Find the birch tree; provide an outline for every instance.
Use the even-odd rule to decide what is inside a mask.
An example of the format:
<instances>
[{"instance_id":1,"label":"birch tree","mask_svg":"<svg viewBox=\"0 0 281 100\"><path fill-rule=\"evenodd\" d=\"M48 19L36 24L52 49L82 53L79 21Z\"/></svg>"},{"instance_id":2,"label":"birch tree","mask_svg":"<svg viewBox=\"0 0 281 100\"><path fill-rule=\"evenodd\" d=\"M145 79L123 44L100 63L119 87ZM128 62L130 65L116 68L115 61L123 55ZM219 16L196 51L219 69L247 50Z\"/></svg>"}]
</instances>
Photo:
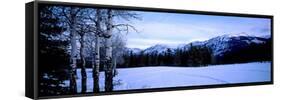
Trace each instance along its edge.
<instances>
[{"instance_id":1,"label":"birch tree","mask_svg":"<svg viewBox=\"0 0 281 100\"><path fill-rule=\"evenodd\" d=\"M94 55L92 62L93 63L92 66L93 87L93 91L95 92L99 92L100 91L99 82L100 59L100 52L101 34L103 33L102 24L103 24L102 11L101 9L89 9L88 17L90 20L90 22L94 23L94 27L90 28L92 29L92 39L94 39L94 41L92 41L92 45L93 51L92 51Z\"/></svg>"},{"instance_id":2,"label":"birch tree","mask_svg":"<svg viewBox=\"0 0 281 100\"><path fill-rule=\"evenodd\" d=\"M76 37L77 35L74 28L76 27L75 15L77 12L76 13L72 7L71 9L69 21L71 22L69 22L69 26L72 26L70 27L70 31L71 47L71 61L70 59L71 65L70 64L71 68L71 78L70 83L71 89L73 92L74 93L78 92L77 91L76 76L77 78L76 73L77 61L76 63L77 55L77 50Z\"/></svg>"},{"instance_id":3,"label":"birch tree","mask_svg":"<svg viewBox=\"0 0 281 100\"><path fill-rule=\"evenodd\" d=\"M95 37L96 37L95 42L95 59L92 69L93 67L93 83L94 81L93 85L94 83L93 91L95 92L99 92L100 89L99 84L99 75L100 61L100 38L97 34Z\"/></svg>"},{"instance_id":4,"label":"birch tree","mask_svg":"<svg viewBox=\"0 0 281 100\"><path fill-rule=\"evenodd\" d=\"M77 53L77 42L76 44L77 38L77 32L76 28L78 15L81 9L73 7L62 7L61 14L63 16L62 20L63 19L68 27L70 35L70 49L71 47L70 54L70 85L70 89L72 93L77 93L77 84L76 80L77 76L76 74L77 62L78 51Z\"/></svg>"},{"instance_id":5,"label":"birch tree","mask_svg":"<svg viewBox=\"0 0 281 100\"><path fill-rule=\"evenodd\" d=\"M113 71L112 66L112 51L111 40L110 40L112 35L113 27L113 12L110 8L108 11L107 9L107 20L105 24L106 24L106 31L103 35L103 36L105 39L105 52L106 50L105 59L105 91L112 91L113 89L113 76L112 69Z\"/></svg>"},{"instance_id":6,"label":"birch tree","mask_svg":"<svg viewBox=\"0 0 281 100\"><path fill-rule=\"evenodd\" d=\"M106 50L105 57L105 91L112 91L113 89L113 79L114 75L113 72L116 71L116 66L115 68L113 67L112 58L112 43L111 38L113 33L113 29L115 29L120 32L122 31L126 31L128 33L130 28L136 31L135 27L129 24L125 23L114 23L114 18L119 18L123 19L127 21L130 21L130 19L135 18L135 19L139 19L139 18L136 13L132 13L128 11L121 10L117 10L107 9L105 15L106 13L106 19L105 24L106 30L103 34L103 36L105 40L105 52Z\"/></svg>"},{"instance_id":7,"label":"birch tree","mask_svg":"<svg viewBox=\"0 0 281 100\"><path fill-rule=\"evenodd\" d=\"M103 62L104 62L105 78L105 91L112 91L113 89L113 79L114 73L116 73L115 68L116 70L116 63L112 63L113 61L111 60L117 61L111 58L113 58L113 53L112 55L113 50L112 35L114 33L119 33L125 31L128 33L129 29L131 28L135 30L135 28L127 23L123 23L115 24L113 20L115 19L113 18L121 18L126 20L127 21L131 18L137 18L135 13L131 13L126 11L106 9L93 9L92 12L93 14L88 17L95 23L95 27L93 27L95 38L95 44L93 48L95 48L93 52L95 53L95 57L93 67L92 65L93 71L94 89L93 87L94 92L99 92L100 89L99 84L99 72L101 61L101 50L100 52L101 46L101 40L105 40L103 45L105 49L105 56ZM114 32L114 29L116 29L116 32ZM121 37L118 38L121 39Z\"/></svg>"},{"instance_id":8,"label":"birch tree","mask_svg":"<svg viewBox=\"0 0 281 100\"><path fill-rule=\"evenodd\" d=\"M96 11L96 16L95 23L96 27L95 40L95 63L93 67L93 73L94 83L94 87L93 91L95 92L99 92L100 89L99 84L99 78L100 62L100 36L102 32L101 25L102 20L101 11L102 10L98 9Z\"/></svg>"},{"instance_id":9,"label":"birch tree","mask_svg":"<svg viewBox=\"0 0 281 100\"><path fill-rule=\"evenodd\" d=\"M89 39L87 36L87 34L92 33L90 32L94 32L90 29L93 28L93 25L89 19L87 15L89 14L88 11L90 9L84 8L80 8L81 10L80 9L80 14L78 15L77 32L78 33L80 37L79 41L80 45L80 51L79 55L80 53L81 67L82 85L82 93L86 93L87 89L87 80L86 65L86 61L85 57L86 58L85 54L86 54L87 45L86 41L87 42L86 38Z\"/></svg>"},{"instance_id":10,"label":"birch tree","mask_svg":"<svg viewBox=\"0 0 281 100\"><path fill-rule=\"evenodd\" d=\"M80 37L79 41L80 45L80 55L81 65L81 69L82 83L81 81L82 85L82 93L86 93L87 87L87 82L86 67L85 53L87 52L85 52L86 46L86 34L90 32L90 27L91 26L87 25L87 23L83 21L82 22L83 18L78 25L78 29L77 33L78 33Z\"/></svg>"}]
</instances>

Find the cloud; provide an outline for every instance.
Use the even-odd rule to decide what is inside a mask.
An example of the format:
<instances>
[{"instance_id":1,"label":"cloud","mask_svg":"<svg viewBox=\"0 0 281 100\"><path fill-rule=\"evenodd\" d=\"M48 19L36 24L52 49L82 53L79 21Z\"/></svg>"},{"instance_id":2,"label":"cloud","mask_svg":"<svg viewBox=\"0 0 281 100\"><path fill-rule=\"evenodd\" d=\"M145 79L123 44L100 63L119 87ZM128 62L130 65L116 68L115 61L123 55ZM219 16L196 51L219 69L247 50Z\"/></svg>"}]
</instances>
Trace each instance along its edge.
<instances>
[{"instance_id":1,"label":"cloud","mask_svg":"<svg viewBox=\"0 0 281 100\"><path fill-rule=\"evenodd\" d=\"M209 27L203 28L205 27L194 26L186 24L177 24L161 23L157 23L153 22L151 23L144 23L138 24L135 26L139 29L140 33L134 33L128 34L127 39L128 37L127 45L128 43L127 47L145 48L158 44L165 44L173 47L174 46L185 43L189 43L193 41L202 41L208 39L204 37L211 35L208 33L212 33L217 29L214 29Z\"/></svg>"},{"instance_id":2,"label":"cloud","mask_svg":"<svg viewBox=\"0 0 281 100\"><path fill-rule=\"evenodd\" d=\"M136 26L140 29L140 33L141 37L150 38L160 39L179 40L185 40L185 41L191 38L202 37L210 36L208 35L217 31L218 31L217 29L209 27L201 26L197 26L189 24L181 23L163 23L159 22L157 23L154 22L150 23L143 23Z\"/></svg>"}]
</instances>

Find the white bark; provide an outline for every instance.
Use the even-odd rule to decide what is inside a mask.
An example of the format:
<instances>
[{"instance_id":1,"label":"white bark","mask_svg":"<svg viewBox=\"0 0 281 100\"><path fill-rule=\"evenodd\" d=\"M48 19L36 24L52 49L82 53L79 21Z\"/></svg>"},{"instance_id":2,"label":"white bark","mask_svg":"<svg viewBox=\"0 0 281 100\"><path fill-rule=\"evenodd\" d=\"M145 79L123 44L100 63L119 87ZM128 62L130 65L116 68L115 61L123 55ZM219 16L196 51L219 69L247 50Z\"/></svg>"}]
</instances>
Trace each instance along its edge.
<instances>
[{"instance_id":1,"label":"white bark","mask_svg":"<svg viewBox=\"0 0 281 100\"><path fill-rule=\"evenodd\" d=\"M101 14L99 9L97 9L96 14L96 24L95 22L96 26L95 41L95 50L94 52L95 56L95 60L93 66L93 78L94 86L93 91L95 92L99 92L99 77L100 61L100 35L102 30L101 29Z\"/></svg>"},{"instance_id":2,"label":"white bark","mask_svg":"<svg viewBox=\"0 0 281 100\"><path fill-rule=\"evenodd\" d=\"M71 65L72 69L74 69L78 66L76 66L77 52L76 36L76 34L74 28L73 30L72 28L70 33L71 43L71 54L72 64Z\"/></svg>"},{"instance_id":3,"label":"white bark","mask_svg":"<svg viewBox=\"0 0 281 100\"><path fill-rule=\"evenodd\" d=\"M95 45L95 60L93 66L94 64L93 69L93 79L94 85L93 89L95 89L92 91L97 92L99 92L99 75L100 61L100 38L97 34L96 36Z\"/></svg>"},{"instance_id":4,"label":"white bark","mask_svg":"<svg viewBox=\"0 0 281 100\"><path fill-rule=\"evenodd\" d=\"M112 60L112 44L111 39L113 28L113 19L112 10L108 10L107 13L106 31L106 33L104 34L105 42L105 47L106 51L105 58L106 62L105 67L105 91L112 91L113 89L113 77Z\"/></svg>"},{"instance_id":5,"label":"white bark","mask_svg":"<svg viewBox=\"0 0 281 100\"><path fill-rule=\"evenodd\" d=\"M70 83L71 91L75 93L77 92L76 89L77 91L76 80L76 73L77 61L76 63L77 55L77 50L76 37L77 35L76 34L75 27L76 23L75 25L75 21L74 17L71 17L72 24L71 24L72 26L70 27L70 31L71 47L71 66L70 64L71 68L71 76ZM71 11L72 13L72 10Z\"/></svg>"},{"instance_id":6,"label":"white bark","mask_svg":"<svg viewBox=\"0 0 281 100\"><path fill-rule=\"evenodd\" d=\"M84 53L85 55L85 42L84 44L85 40L85 33L80 33L81 38L80 43L81 44L80 51L80 59L82 64L81 71L82 80L81 85L82 83L81 87L82 85L82 93L86 93L87 86L86 82L87 82L86 67L85 69L86 65L85 67L86 64L85 57Z\"/></svg>"},{"instance_id":7,"label":"white bark","mask_svg":"<svg viewBox=\"0 0 281 100\"><path fill-rule=\"evenodd\" d=\"M72 92L75 93L77 92L77 87L76 80L77 76L76 76L77 60L76 62L77 58L77 44L76 42L77 38L76 40L77 35L76 31L75 27L76 29L76 17L77 11L76 13L75 8L70 8L70 12L69 14L71 15L67 16L69 15L64 16L68 18L70 22L69 23L70 32L71 46L71 71L70 86Z\"/></svg>"}]
</instances>

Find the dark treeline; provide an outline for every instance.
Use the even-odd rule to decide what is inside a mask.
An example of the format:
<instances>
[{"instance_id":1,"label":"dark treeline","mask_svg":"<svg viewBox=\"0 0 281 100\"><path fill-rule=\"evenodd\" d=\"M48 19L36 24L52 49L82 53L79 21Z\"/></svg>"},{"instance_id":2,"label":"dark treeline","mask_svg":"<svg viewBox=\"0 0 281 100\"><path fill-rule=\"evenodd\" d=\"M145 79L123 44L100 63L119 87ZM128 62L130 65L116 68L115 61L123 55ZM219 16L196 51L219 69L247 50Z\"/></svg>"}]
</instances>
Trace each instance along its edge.
<instances>
[{"instance_id":1,"label":"dark treeline","mask_svg":"<svg viewBox=\"0 0 281 100\"><path fill-rule=\"evenodd\" d=\"M236 49L231 50L233 51L227 52L222 56L216 57L216 63L220 64L237 63L241 63L257 61L272 61L272 44L271 39L267 39L265 43L258 44L254 43L252 43L248 46L242 48Z\"/></svg>"},{"instance_id":2,"label":"dark treeline","mask_svg":"<svg viewBox=\"0 0 281 100\"><path fill-rule=\"evenodd\" d=\"M63 40L55 40L50 38L53 36L57 36L61 34L61 32L65 31L65 27L58 25L60 24L59 19L55 18L50 11L54 8L50 7L44 7L39 10L41 10L40 15L40 24L39 28L41 33L39 36L39 56L39 70L38 74L39 78L38 78L40 83L39 86L40 90L39 92L40 96L43 96L55 94L68 94L70 89L66 87L62 87L63 81L69 79L68 73L69 73L68 69L70 69L68 66L69 62L68 57L69 59L69 56L66 52L66 45L67 45L69 41Z\"/></svg>"},{"instance_id":3,"label":"dark treeline","mask_svg":"<svg viewBox=\"0 0 281 100\"><path fill-rule=\"evenodd\" d=\"M272 55L271 47L271 43L270 39L264 43L258 44L253 43L248 45L249 46L232 48L232 49L226 52L221 55L214 55L214 53L211 48L210 48L206 46L194 46L190 43L190 47L188 50L178 49L173 50L169 49L162 53L152 52L154 53L148 53L146 54L142 52L138 54L135 54L131 51L126 54L123 55L124 62L119 64L120 67L134 67L155 66L184 66L188 67L190 66L194 67L210 65L221 64L226 64L241 63L259 61L271 61L271 53Z\"/></svg>"},{"instance_id":4,"label":"dark treeline","mask_svg":"<svg viewBox=\"0 0 281 100\"><path fill-rule=\"evenodd\" d=\"M134 54L132 51L127 54L123 54L124 62L118 66L127 67L133 67L152 66L202 66L213 63L212 62L212 50L206 47L192 46L192 43L191 46L189 50L176 49L173 51L172 49L168 49L165 51L161 53L156 52L144 54L142 51L140 54Z\"/></svg>"}]
</instances>

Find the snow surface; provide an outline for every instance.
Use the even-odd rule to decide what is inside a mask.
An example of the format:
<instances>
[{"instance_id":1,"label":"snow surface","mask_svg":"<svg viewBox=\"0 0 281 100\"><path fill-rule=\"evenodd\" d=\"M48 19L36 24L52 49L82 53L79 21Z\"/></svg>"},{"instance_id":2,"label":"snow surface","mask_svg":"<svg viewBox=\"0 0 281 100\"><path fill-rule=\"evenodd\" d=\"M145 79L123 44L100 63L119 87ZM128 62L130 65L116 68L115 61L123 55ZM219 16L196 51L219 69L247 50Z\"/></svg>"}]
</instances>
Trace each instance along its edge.
<instances>
[{"instance_id":1,"label":"snow surface","mask_svg":"<svg viewBox=\"0 0 281 100\"><path fill-rule=\"evenodd\" d=\"M115 82L114 90L125 90L136 89L159 88L167 87L190 86L208 85L223 84L240 83L255 82L259 82L270 81L271 69L271 62L255 62L251 63L234 64L222 65L212 65L205 67L176 67L160 66L132 68L123 68L117 69L119 74L114 78L114 84ZM87 69L87 92L92 92L93 84L92 73L92 69ZM78 87L78 92L81 92L81 79L80 68L77 72L78 77L77 81ZM100 77L100 85L102 92L104 85L104 74L105 73L101 72ZM65 81L66 85L69 85L69 81Z\"/></svg>"}]
</instances>

